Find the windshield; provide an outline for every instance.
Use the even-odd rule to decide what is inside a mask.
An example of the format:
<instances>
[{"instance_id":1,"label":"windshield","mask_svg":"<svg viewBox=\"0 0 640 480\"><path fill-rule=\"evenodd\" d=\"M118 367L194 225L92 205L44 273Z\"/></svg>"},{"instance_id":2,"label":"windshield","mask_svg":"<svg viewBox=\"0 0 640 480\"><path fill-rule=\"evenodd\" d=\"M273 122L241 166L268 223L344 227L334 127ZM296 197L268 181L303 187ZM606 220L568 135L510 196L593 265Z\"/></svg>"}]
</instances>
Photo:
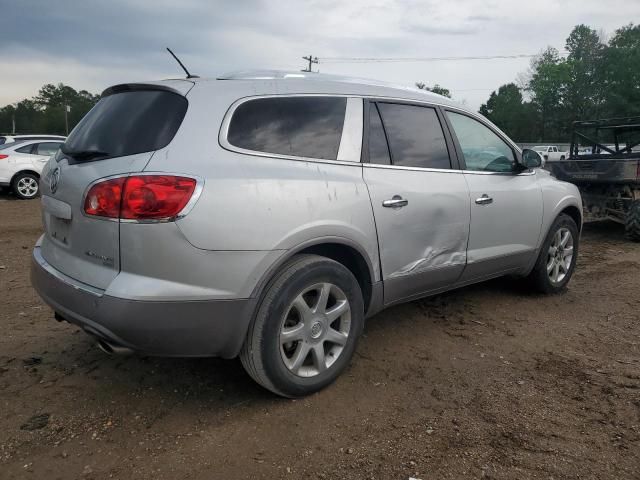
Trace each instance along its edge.
<instances>
[{"instance_id":1,"label":"windshield","mask_svg":"<svg viewBox=\"0 0 640 480\"><path fill-rule=\"evenodd\" d=\"M78 160L92 160L131 155L160 149L168 145L177 131L185 115L188 104L187 99L176 93L163 90L136 90L116 93L103 97L81 121L71 133L62 148L62 152Z\"/></svg>"}]
</instances>

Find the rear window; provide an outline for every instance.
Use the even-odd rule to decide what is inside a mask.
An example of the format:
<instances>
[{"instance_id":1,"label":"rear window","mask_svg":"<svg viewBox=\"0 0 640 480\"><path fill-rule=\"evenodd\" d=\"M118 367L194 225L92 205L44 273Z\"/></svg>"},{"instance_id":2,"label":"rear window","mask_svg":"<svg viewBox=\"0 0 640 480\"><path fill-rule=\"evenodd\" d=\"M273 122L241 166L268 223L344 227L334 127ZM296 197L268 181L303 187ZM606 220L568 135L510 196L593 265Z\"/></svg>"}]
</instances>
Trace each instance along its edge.
<instances>
[{"instance_id":1,"label":"rear window","mask_svg":"<svg viewBox=\"0 0 640 480\"><path fill-rule=\"evenodd\" d=\"M161 90L136 90L116 93L103 97L81 121L72 132L64 144L63 151L72 157L90 159L117 157L158 150L169 144L177 131L186 113L188 103L185 97L178 94ZM86 152L100 152L93 155Z\"/></svg>"},{"instance_id":2,"label":"rear window","mask_svg":"<svg viewBox=\"0 0 640 480\"><path fill-rule=\"evenodd\" d=\"M301 157L335 160L338 154L344 121L346 106L346 98L332 97L288 97L284 98L267 98L250 100L237 107L230 122L227 139L231 145L249 150L267 153Z\"/></svg>"}]
</instances>

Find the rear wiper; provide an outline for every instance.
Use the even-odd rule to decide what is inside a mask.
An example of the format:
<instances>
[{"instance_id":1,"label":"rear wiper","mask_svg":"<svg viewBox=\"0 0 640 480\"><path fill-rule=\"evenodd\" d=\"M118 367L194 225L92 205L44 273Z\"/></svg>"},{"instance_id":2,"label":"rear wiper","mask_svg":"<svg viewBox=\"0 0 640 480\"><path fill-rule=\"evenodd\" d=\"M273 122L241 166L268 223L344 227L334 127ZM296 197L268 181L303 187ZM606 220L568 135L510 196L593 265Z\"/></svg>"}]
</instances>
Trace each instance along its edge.
<instances>
[{"instance_id":1,"label":"rear wiper","mask_svg":"<svg viewBox=\"0 0 640 480\"><path fill-rule=\"evenodd\" d=\"M110 156L110 153L95 149L79 150L77 151L65 149L64 146L60 149L63 153L77 160L85 160L94 159L98 157L106 157Z\"/></svg>"}]
</instances>

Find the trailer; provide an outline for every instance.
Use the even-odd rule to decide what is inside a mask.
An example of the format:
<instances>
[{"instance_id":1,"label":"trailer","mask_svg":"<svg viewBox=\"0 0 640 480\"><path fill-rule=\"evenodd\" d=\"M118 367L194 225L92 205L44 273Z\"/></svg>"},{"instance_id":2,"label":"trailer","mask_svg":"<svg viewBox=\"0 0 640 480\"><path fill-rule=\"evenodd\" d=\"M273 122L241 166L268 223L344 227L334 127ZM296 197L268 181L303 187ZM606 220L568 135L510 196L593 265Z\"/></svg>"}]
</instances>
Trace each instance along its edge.
<instances>
[{"instance_id":1,"label":"trailer","mask_svg":"<svg viewBox=\"0 0 640 480\"><path fill-rule=\"evenodd\" d=\"M640 242L640 116L586 121L577 121L573 123L570 151L567 160L547 163L546 167L557 178L577 185L582 195L585 222L609 219L625 225L626 234L630 239Z\"/></svg>"}]
</instances>

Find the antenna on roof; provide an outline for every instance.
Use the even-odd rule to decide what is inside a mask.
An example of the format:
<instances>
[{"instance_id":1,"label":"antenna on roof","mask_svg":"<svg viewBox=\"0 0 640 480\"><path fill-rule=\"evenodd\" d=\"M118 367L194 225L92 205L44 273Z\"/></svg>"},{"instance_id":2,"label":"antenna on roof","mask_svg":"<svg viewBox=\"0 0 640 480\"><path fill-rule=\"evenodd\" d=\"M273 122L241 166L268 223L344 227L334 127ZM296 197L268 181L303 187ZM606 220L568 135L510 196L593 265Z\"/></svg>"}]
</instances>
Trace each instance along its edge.
<instances>
[{"instance_id":1,"label":"antenna on roof","mask_svg":"<svg viewBox=\"0 0 640 480\"><path fill-rule=\"evenodd\" d=\"M193 78L199 78L199 76L195 75L191 75L190 73L180 60L173 52L170 48L167 47L166 49L178 63L183 70L184 70L187 75L186 79Z\"/></svg>"}]
</instances>

